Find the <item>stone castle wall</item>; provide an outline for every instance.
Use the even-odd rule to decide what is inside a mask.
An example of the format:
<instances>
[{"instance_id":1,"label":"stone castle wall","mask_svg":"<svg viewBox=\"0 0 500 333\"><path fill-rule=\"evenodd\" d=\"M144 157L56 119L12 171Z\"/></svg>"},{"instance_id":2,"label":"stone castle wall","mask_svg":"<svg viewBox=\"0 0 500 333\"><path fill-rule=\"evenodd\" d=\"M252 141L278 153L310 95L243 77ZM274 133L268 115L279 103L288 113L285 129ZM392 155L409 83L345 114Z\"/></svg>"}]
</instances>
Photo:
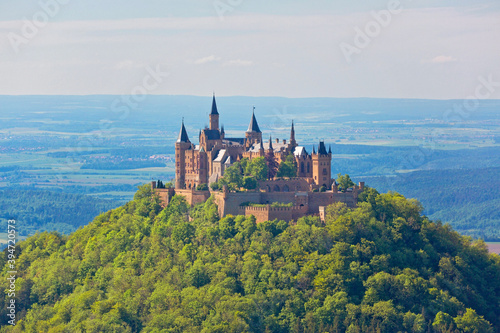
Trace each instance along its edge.
<instances>
[{"instance_id":1,"label":"stone castle wall","mask_svg":"<svg viewBox=\"0 0 500 333\"><path fill-rule=\"evenodd\" d=\"M358 193L364 190L364 183L361 183L352 190L344 193L335 191L319 192L306 191L304 192L282 192L274 191L268 192L259 190L243 192L213 191L197 191L193 189L187 190L161 189L156 189L153 182L152 186L153 190L159 195L164 207L169 203L173 195L180 195L186 198L187 203L192 206L206 201L210 196L214 196L215 202L218 207L219 216L234 215L254 215L258 222L277 219L287 221L296 220L301 217L308 215L320 215L322 209L324 214L324 208L336 202L344 202L349 208L356 208ZM293 207L271 207L270 205L275 202L287 204L292 203ZM248 206L242 207L243 203L251 203L268 205L264 207L252 207ZM273 184L279 186L285 184L286 180L282 180L278 183ZM271 183L267 182L266 187Z\"/></svg>"}]
</instances>

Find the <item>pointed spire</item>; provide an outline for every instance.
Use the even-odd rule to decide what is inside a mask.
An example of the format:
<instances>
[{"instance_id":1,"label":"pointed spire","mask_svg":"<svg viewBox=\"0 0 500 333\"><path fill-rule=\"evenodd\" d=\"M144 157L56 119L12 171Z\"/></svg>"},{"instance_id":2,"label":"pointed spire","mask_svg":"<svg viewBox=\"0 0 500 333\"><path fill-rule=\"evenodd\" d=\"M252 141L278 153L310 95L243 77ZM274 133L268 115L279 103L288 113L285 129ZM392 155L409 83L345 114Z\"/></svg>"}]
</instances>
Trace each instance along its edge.
<instances>
[{"instance_id":1,"label":"pointed spire","mask_svg":"<svg viewBox=\"0 0 500 333\"><path fill-rule=\"evenodd\" d=\"M292 119L292 123L290 137L290 143L295 144L296 140L295 142L295 135L294 122Z\"/></svg>"},{"instance_id":2,"label":"pointed spire","mask_svg":"<svg viewBox=\"0 0 500 333\"><path fill-rule=\"evenodd\" d=\"M258 125L257 121L255 117L255 107L253 107L253 112L251 121L248 128L247 132L252 132L261 133L260 129Z\"/></svg>"},{"instance_id":3,"label":"pointed spire","mask_svg":"<svg viewBox=\"0 0 500 333\"><path fill-rule=\"evenodd\" d=\"M269 145L269 150L273 151L274 150L273 147L272 142L272 138L270 134Z\"/></svg>"},{"instance_id":4,"label":"pointed spire","mask_svg":"<svg viewBox=\"0 0 500 333\"><path fill-rule=\"evenodd\" d=\"M215 93L214 91L213 98L212 107L211 111L211 115L219 115L217 108L215 94Z\"/></svg>"},{"instance_id":5,"label":"pointed spire","mask_svg":"<svg viewBox=\"0 0 500 333\"><path fill-rule=\"evenodd\" d=\"M316 154L315 148L313 144L313 154Z\"/></svg>"},{"instance_id":6,"label":"pointed spire","mask_svg":"<svg viewBox=\"0 0 500 333\"><path fill-rule=\"evenodd\" d=\"M263 151L264 151L263 141L261 139L260 141L260 150Z\"/></svg>"},{"instance_id":7,"label":"pointed spire","mask_svg":"<svg viewBox=\"0 0 500 333\"><path fill-rule=\"evenodd\" d=\"M190 142L188 136L187 132L184 125L184 118L182 118L182 123L180 132L178 138L177 142L184 142L188 143Z\"/></svg>"},{"instance_id":8,"label":"pointed spire","mask_svg":"<svg viewBox=\"0 0 500 333\"><path fill-rule=\"evenodd\" d=\"M331 154L332 154L331 144L330 146L329 144L329 149L328 153Z\"/></svg>"},{"instance_id":9,"label":"pointed spire","mask_svg":"<svg viewBox=\"0 0 500 333\"><path fill-rule=\"evenodd\" d=\"M225 132L224 125L222 125L221 130L221 134L224 134Z\"/></svg>"},{"instance_id":10,"label":"pointed spire","mask_svg":"<svg viewBox=\"0 0 500 333\"><path fill-rule=\"evenodd\" d=\"M320 141L319 143L318 150L318 154L323 155L327 155L327 153L325 145L323 141Z\"/></svg>"}]
</instances>

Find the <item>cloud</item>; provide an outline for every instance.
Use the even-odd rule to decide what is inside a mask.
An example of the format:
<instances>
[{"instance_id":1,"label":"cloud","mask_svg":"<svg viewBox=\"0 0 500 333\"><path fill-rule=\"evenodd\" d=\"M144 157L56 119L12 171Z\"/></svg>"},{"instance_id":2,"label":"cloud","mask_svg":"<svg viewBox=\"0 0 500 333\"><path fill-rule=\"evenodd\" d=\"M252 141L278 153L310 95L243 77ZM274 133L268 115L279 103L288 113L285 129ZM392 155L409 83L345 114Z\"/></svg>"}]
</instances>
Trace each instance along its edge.
<instances>
[{"instance_id":1,"label":"cloud","mask_svg":"<svg viewBox=\"0 0 500 333\"><path fill-rule=\"evenodd\" d=\"M224 66L232 66L245 67L253 65L253 62L254 61L237 59L238 60L231 60L224 63Z\"/></svg>"},{"instance_id":2,"label":"cloud","mask_svg":"<svg viewBox=\"0 0 500 333\"><path fill-rule=\"evenodd\" d=\"M213 62L218 62L222 59L219 57L217 57L213 55L210 56L198 59L194 61L194 64L199 65L200 65Z\"/></svg>"},{"instance_id":3,"label":"cloud","mask_svg":"<svg viewBox=\"0 0 500 333\"><path fill-rule=\"evenodd\" d=\"M429 62L434 63L446 63L453 62L457 61L457 59L450 56L449 56L442 55L438 56L429 61Z\"/></svg>"}]
</instances>

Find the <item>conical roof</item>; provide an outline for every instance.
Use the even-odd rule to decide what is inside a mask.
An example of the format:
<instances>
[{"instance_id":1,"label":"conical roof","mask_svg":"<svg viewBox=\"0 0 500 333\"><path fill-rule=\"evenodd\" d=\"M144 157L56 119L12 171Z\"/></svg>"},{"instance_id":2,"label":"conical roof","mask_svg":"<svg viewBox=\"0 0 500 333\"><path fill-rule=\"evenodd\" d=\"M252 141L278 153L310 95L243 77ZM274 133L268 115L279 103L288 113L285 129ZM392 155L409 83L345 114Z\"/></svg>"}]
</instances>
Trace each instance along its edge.
<instances>
[{"instance_id":1,"label":"conical roof","mask_svg":"<svg viewBox=\"0 0 500 333\"><path fill-rule=\"evenodd\" d=\"M216 103L215 93L214 92L213 99L211 113L211 115L219 115Z\"/></svg>"},{"instance_id":2,"label":"conical roof","mask_svg":"<svg viewBox=\"0 0 500 333\"><path fill-rule=\"evenodd\" d=\"M318 153L321 155L326 155L328 154L324 143L323 141L320 141L318 148Z\"/></svg>"},{"instance_id":3,"label":"conical roof","mask_svg":"<svg viewBox=\"0 0 500 333\"><path fill-rule=\"evenodd\" d=\"M258 125L255 115L254 111L252 114L252 118L248 128L247 132L252 132L261 133L261 131ZM255 111L255 108L254 109Z\"/></svg>"},{"instance_id":4,"label":"conical roof","mask_svg":"<svg viewBox=\"0 0 500 333\"><path fill-rule=\"evenodd\" d=\"M190 142L188 136L187 132L184 125L184 120L182 120L182 123L180 132L178 137L177 142L184 142L188 143Z\"/></svg>"}]
</instances>

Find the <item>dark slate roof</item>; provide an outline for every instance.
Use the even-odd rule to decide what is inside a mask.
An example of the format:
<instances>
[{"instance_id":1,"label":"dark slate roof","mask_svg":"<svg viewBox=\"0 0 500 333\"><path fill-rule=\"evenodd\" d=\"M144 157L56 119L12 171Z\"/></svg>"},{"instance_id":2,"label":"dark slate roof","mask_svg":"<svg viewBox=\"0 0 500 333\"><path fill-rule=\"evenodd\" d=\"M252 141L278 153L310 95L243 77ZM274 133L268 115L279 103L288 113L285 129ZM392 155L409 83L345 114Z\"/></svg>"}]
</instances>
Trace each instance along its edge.
<instances>
[{"instance_id":1,"label":"dark slate roof","mask_svg":"<svg viewBox=\"0 0 500 333\"><path fill-rule=\"evenodd\" d=\"M183 120L180 132L178 137L177 142L185 142L189 143L190 142L188 136L187 132L184 125L184 121Z\"/></svg>"},{"instance_id":2,"label":"dark slate roof","mask_svg":"<svg viewBox=\"0 0 500 333\"><path fill-rule=\"evenodd\" d=\"M244 145L245 141L245 138L226 138L223 140L232 142L237 143L243 145Z\"/></svg>"},{"instance_id":3,"label":"dark slate roof","mask_svg":"<svg viewBox=\"0 0 500 333\"><path fill-rule=\"evenodd\" d=\"M328 154L325 146L324 142L320 141L318 148L318 154L322 155L326 155Z\"/></svg>"},{"instance_id":4,"label":"dark slate roof","mask_svg":"<svg viewBox=\"0 0 500 333\"><path fill-rule=\"evenodd\" d=\"M248 128L247 132L254 132L261 133L261 131L259 127L256 119L255 116L254 112L253 112L251 121Z\"/></svg>"},{"instance_id":5,"label":"dark slate roof","mask_svg":"<svg viewBox=\"0 0 500 333\"><path fill-rule=\"evenodd\" d=\"M220 140L221 138L219 130L216 130L204 129L203 132L205 135L207 140Z\"/></svg>"},{"instance_id":6,"label":"dark slate roof","mask_svg":"<svg viewBox=\"0 0 500 333\"><path fill-rule=\"evenodd\" d=\"M215 95L214 93L212 105L211 115L219 115L217 108L215 96Z\"/></svg>"}]
</instances>

